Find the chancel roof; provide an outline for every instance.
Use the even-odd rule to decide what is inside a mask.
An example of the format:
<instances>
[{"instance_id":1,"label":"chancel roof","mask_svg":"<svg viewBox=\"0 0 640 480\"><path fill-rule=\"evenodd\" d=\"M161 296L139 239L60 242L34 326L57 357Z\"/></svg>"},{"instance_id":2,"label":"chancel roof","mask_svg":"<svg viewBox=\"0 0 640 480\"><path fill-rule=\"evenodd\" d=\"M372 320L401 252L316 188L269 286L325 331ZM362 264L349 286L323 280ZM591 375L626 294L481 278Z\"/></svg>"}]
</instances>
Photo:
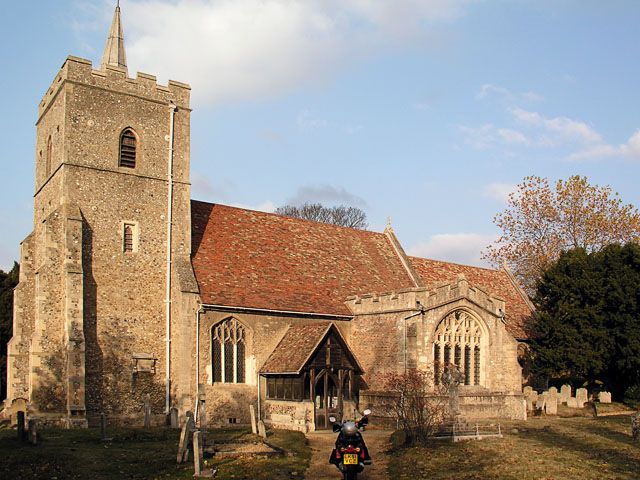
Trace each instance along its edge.
<instances>
[{"instance_id":1,"label":"chancel roof","mask_svg":"<svg viewBox=\"0 0 640 480\"><path fill-rule=\"evenodd\" d=\"M348 228L222 205L192 201L192 262L203 304L324 315L353 316L345 304L347 297L358 294L390 292L415 287L416 283L409 275L400 253L386 234ZM495 270L415 257L404 257L425 287L432 288L438 284L455 282L459 274L464 274L469 283L482 289L487 293L502 298L506 303L505 319L507 330L517 338L527 338L526 323L534 310L526 296L506 270Z\"/></svg>"},{"instance_id":2,"label":"chancel roof","mask_svg":"<svg viewBox=\"0 0 640 480\"><path fill-rule=\"evenodd\" d=\"M343 227L221 205L192 201L192 261L202 301L209 304L272 310L352 316L344 302L348 296L361 292L386 292L415 286L396 252L385 234Z\"/></svg>"},{"instance_id":3,"label":"chancel roof","mask_svg":"<svg viewBox=\"0 0 640 480\"><path fill-rule=\"evenodd\" d=\"M432 288L438 284L454 282L460 274L464 275L469 284L481 288L488 294L499 297L505 301L505 320L507 330L518 339L528 338L526 327L529 320L533 313L533 308L525 293L520 289L507 271L477 267L415 257L409 257L414 269L422 279L427 288Z\"/></svg>"}]
</instances>

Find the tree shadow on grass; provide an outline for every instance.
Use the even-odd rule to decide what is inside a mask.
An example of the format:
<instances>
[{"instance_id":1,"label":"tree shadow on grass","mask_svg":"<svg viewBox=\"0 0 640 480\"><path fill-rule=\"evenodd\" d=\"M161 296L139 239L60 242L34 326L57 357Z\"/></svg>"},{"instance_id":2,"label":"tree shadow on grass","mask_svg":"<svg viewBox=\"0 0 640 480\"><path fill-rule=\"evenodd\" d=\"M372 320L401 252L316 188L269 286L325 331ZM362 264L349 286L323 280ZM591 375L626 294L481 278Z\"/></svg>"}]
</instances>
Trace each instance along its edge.
<instances>
[{"instance_id":1,"label":"tree shadow on grass","mask_svg":"<svg viewBox=\"0 0 640 480\"><path fill-rule=\"evenodd\" d=\"M567 433L562 433L552 428L545 429L538 431L536 436L538 440L549 446L577 453L583 458L596 461L598 465L607 464L610 473L616 474L616 478L622 478L635 479L640 469L640 453L633 455L617 446L608 447L601 444L598 440L599 435L611 440L629 445L629 439L624 437L621 433L597 426L593 427L584 425L577 429L582 433L586 433L595 437L590 441L584 437L580 438ZM607 478L603 471L602 478Z\"/></svg>"}]
</instances>

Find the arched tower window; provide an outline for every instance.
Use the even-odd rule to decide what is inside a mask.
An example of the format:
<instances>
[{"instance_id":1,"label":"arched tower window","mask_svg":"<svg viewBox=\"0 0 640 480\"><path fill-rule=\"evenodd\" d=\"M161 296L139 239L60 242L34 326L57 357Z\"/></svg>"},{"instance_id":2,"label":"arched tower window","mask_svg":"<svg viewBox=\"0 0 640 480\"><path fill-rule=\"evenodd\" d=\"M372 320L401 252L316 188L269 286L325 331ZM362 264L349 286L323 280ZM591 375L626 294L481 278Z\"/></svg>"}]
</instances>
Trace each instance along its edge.
<instances>
[{"instance_id":1,"label":"arched tower window","mask_svg":"<svg viewBox=\"0 0 640 480\"><path fill-rule=\"evenodd\" d=\"M211 341L212 371L214 383L245 383L245 331L243 326L234 318L230 318L212 327L212 332Z\"/></svg>"},{"instance_id":2,"label":"arched tower window","mask_svg":"<svg viewBox=\"0 0 640 480\"><path fill-rule=\"evenodd\" d=\"M47 142L46 150L45 155L45 174L48 178L51 172L52 154L52 138L53 137L49 136Z\"/></svg>"},{"instance_id":3,"label":"arched tower window","mask_svg":"<svg viewBox=\"0 0 640 480\"><path fill-rule=\"evenodd\" d=\"M460 310L451 313L441 321L436 330L434 343L435 383L439 384L441 375L450 367L457 368L461 373L465 385L480 385L482 329L478 321L471 315L464 311Z\"/></svg>"},{"instance_id":4,"label":"arched tower window","mask_svg":"<svg viewBox=\"0 0 640 480\"><path fill-rule=\"evenodd\" d=\"M137 137L134 131L130 128L126 128L120 135L119 153L119 167L135 168L137 155Z\"/></svg>"}]
</instances>

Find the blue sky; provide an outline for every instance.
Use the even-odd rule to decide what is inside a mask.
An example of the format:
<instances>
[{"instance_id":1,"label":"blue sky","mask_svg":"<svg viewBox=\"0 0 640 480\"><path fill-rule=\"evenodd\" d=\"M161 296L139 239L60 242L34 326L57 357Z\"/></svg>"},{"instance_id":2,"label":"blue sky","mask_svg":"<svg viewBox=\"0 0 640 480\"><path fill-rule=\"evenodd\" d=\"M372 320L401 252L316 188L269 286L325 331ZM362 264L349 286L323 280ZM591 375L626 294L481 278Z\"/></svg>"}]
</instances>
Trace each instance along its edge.
<instances>
[{"instance_id":1,"label":"blue sky","mask_svg":"<svg viewBox=\"0 0 640 480\"><path fill-rule=\"evenodd\" d=\"M283 204L309 201L360 206L367 212L371 229L382 230L388 217L408 253L478 265L480 252L498 233L491 218L505 207L504 196L528 174L562 179L574 174L587 175L592 183L611 185L625 201L639 206L640 140L640 1L610 1L300 0L121 0L130 76L139 71L155 74L163 84L170 78L192 84L192 196L197 199L268 210ZM71 54L99 63L115 2L98 0L3 2L5 40L0 47L5 67L0 78L5 108L0 120L3 149L0 209L0 268L7 269L18 256L18 244L31 231L36 105L66 57Z\"/></svg>"}]
</instances>

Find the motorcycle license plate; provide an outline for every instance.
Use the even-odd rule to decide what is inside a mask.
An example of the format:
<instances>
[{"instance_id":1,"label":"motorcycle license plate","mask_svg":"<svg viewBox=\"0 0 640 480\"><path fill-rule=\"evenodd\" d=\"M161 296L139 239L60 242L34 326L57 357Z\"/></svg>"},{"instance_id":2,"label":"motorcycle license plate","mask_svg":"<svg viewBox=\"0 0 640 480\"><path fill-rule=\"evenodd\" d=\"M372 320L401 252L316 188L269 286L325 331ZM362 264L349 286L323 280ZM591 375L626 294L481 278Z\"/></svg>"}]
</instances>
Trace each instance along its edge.
<instances>
[{"instance_id":1,"label":"motorcycle license plate","mask_svg":"<svg viewBox=\"0 0 640 480\"><path fill-rule=\"evenodd\" d=\"M358 458L357 454L344 454L344 462L342 462L346 465L357 465L358 463Z\"/></svg>"}]
</instances>

